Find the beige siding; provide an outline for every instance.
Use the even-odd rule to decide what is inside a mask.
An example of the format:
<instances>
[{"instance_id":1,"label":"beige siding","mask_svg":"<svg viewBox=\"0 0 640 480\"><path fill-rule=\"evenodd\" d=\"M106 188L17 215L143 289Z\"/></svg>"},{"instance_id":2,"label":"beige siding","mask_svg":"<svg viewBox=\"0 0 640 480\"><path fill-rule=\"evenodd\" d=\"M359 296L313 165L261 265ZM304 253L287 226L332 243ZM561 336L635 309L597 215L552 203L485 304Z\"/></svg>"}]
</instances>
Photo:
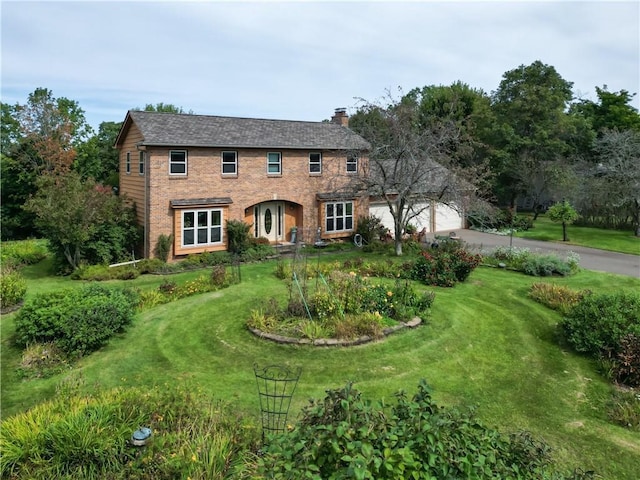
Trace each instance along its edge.
<instances>
[{"instance_id":1,"label":"beige siding","mask_svg":"<svg viewBox=\"0 0 640 480\"><path fill-rule=\"evenodd\" d=\"M139 152L136 144L142 140L142 136L136 125L131 125L127 135L122 144L120 152L120 173L119 177L120 185L120 195L126 196L128 200L136 205L137 217L140 224L142 225L144 221L144 194L145 178L139 174L138 166ZM126 165L127 151L131 156L131 171L128 175L126 172Z\"/></svg>"}]
</instances>

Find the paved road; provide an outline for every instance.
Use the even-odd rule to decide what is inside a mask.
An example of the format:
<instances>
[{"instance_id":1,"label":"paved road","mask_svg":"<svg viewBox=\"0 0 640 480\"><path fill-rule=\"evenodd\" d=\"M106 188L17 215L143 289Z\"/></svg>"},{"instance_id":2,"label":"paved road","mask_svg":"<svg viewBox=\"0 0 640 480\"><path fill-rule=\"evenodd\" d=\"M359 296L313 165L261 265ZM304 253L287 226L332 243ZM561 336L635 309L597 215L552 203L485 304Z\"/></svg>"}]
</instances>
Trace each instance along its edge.
<instances>
[{"instance_id":1,"label":"paved road","mask_svg":"<svg viewBox=\"0 0 640 480\"><path fill-rule=\"evenodd\" d=\"M456 231L457 235L468 244L478 248L483 251L489 251L498 246L509 246L511 241L513 246L529 248L531 251L552 252L564 257L570 251L580 254L580 266L585 269L607 272L640 278L640 245L638 255L624 254L566 244L532 240L493 234L479 232L474 230L461 229Z\"/></svg>"}]
</instances>

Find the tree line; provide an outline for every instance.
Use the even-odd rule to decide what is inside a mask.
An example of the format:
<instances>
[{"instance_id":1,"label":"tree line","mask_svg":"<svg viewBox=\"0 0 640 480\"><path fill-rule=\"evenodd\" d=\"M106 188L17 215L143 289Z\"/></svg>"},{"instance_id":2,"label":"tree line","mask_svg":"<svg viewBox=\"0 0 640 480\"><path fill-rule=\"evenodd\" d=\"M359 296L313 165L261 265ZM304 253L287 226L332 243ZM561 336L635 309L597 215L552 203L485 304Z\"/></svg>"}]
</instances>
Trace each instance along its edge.
<instances>
[{"instance_id":1,"label":"tree line","mask_svg":"<svg viewBox=\"0 0 640 480\"><path fill-rule=\"evenodd\" d=\"M434 200L470 210L502 205L514 209L519 199L527 197L537 215L552 200L566 200L576 207L583 223L611 228L640 229L640 114L630 103L635 95L625 90L610 92L606 86L596 87L596 100L575 98L572 82L563 79L554 67L538 61L505 72L495 92L487 93L459 81L449 85L426 85L394 97L390 92L377 102L362 100L350 120L350 127L371 142L369 171L358 179L358 187L385 199L396 222L396 237L420 212L420 206ZM47 88L37 88L22 105L1 103L1 235L3 240L40 237L64 239L52 245L74 269L83 261L96 263L119 260L135 249L139 233L135 224L135 212L117 195L119 162L114 143L122 123L102 121L96 133L88 124L79 102L62 97L57 98ZM173 104L145 105L144 110L191 114Z\"/></svg>"},{"instance_id":2,"label":"tree line","mask_svg":"<svg viewBox=\"0 0 640 480\"><path fill-rule=\"evenodd\" d=\"M496 90L489 94L459 81L447 86L431 85L399 93L397 99L389 92L380 100L374 102L363 100L357 112L350 118L350 127L368 139L372 145L369 174L364 187L386 201L395 222L395 236L431 201L440 201L463 209L469 214L495 206L506 207L513 214L525 198L535 217L553 203L567 201L577 209L582 224L609 228L632 229L640 236L640 114L630 103L635 95L625 90L610 92L606 86L595 87L597 100L576 98L572 89L573 83L563 79L553 66L536 61L506 72Z\"/></svg>"}]
</instances>

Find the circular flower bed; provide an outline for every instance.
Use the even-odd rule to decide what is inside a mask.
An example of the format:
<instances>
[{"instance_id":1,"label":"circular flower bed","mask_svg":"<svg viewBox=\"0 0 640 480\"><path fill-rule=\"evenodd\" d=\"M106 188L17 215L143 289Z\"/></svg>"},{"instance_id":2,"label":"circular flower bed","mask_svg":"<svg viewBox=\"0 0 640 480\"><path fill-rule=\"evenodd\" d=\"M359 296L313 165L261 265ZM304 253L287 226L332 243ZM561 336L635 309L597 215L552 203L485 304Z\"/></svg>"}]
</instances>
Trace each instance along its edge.
<instances>
[{"instance_id":1,"label":"circular flower bed","mask_svg":"<svg viewBox=\"0 0 640 480\"><path fill-rule=\"evenodd\" d=\"M288 302L284 306L275 298L270 299L262 308L252 310L247 326L254 334L277 342L320 345L355 345L378 339L403 328L418 326L426 315L434 299L434 292L416 292L410 281L397 279L393 285L372 282L352 271L348 272L334 270L326 274L318 272L316 278L303 275L293 275L288 280L289 291ZM306 279L300 283L299 278Z\"/></svg>"}]
</instances>

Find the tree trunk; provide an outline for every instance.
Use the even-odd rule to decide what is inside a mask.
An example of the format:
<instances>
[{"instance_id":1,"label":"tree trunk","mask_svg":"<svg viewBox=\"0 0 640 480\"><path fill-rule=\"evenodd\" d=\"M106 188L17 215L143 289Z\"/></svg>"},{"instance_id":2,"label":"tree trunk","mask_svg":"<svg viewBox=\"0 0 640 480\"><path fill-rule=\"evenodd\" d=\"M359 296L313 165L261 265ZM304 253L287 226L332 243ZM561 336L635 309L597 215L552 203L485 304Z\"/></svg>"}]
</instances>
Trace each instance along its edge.
<instances>
[{"instance_id":1,"label":"tree trunk","mask_svg":"<svg viewBox=\"0 0 640 480\"><path fill-rule=\"evenodd\" d=\"M564 242L568 241L566 230L566 222L562 222L563 236L563 240Z\"/></svg>"},{"instance_id":2,"label":"tree trunk","mask_svg":"<svg viewBox=\"0 0 640 480\"><path fill-rule=\"evenodd\" d=\"M395 237L394 241L395 249L396 256L401 256L403 252L402 251L402 240L403 226L402 226L399 218L394 218L394 223Z\"/></svg>"},{"instance_id":3,"label":"tree trunk","mask_svg":"<svg viewBox=\"0 0 640 480\"><path fill-rule=\"evenodd\" d=\"M536 204L533 209L534 213L533 219L534 223L537 219L540 213L540 206L537 204Z\"/></svg>"}]
</instances>

